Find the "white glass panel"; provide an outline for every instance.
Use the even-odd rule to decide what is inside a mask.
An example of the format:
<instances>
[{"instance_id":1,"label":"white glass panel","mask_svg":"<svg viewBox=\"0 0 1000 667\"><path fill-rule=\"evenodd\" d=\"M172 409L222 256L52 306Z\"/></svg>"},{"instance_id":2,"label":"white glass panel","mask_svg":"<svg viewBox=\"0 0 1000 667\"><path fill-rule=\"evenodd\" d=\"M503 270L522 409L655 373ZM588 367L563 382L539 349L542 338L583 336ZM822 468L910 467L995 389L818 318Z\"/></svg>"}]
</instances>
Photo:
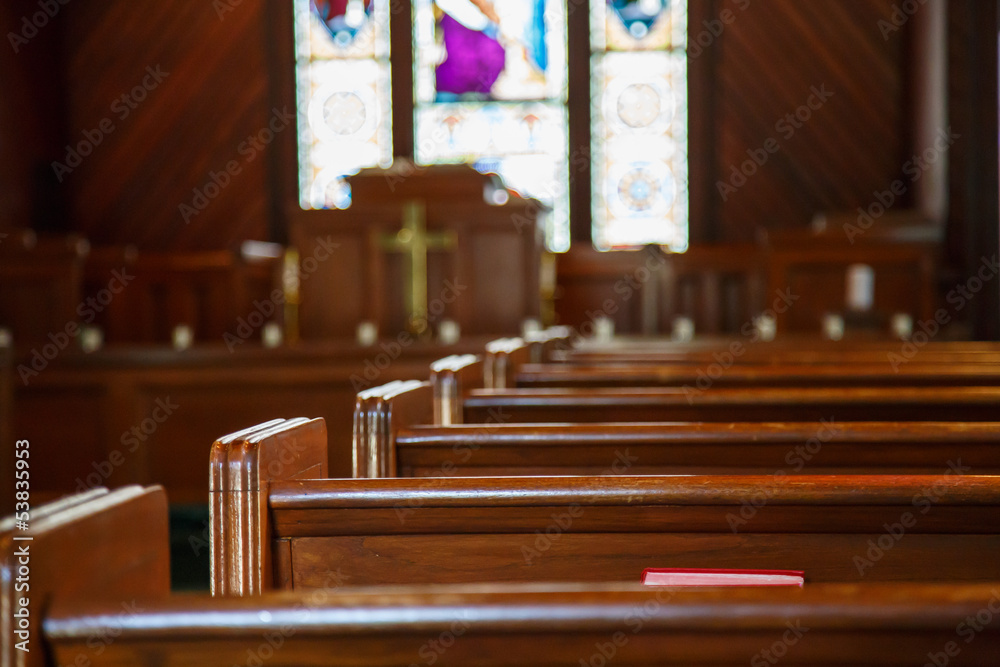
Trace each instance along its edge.
<instances>
[{"instance_id":1,"label":"white glass panel","mask_svg":"<svg viewBox=\"0 0 1000 667\"><path fill-rule=\"evenodd\" d=\"M593 150L594 242L599 249L607 249L656 243L668 245L677 252L687 249L688 210L687 119L687 64L684 52L662 52L607 53L595 55L593 65L593 85L595 92L593 114Z\"/></svg>"},{"instance_id":2,"label":"white glass panel","mask_svg":"<svg viewBox=\"0 0 1000 667\"><path fill-rule=\"evenodd\" d=\"M344 208L350 205L350 191L343 178L369 166L388 166L391 162L392 140L388 16L388 2L384 0L348 0L339 13L331 8L332 3L295 0L298 106L300 204L304 208Z\"/></svg>"}]
</instances>

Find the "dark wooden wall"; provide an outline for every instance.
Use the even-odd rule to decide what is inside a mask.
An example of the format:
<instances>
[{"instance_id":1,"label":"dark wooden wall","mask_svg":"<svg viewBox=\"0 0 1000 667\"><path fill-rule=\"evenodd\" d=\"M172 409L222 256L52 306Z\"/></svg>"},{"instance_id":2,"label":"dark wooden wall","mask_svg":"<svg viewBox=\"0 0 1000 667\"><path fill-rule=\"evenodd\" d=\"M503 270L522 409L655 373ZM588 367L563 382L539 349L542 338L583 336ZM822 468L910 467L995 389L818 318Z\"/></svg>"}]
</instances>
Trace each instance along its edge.
<instances>
[{"instance_id":1,"label":"dark wooden wall","mask_svg":"<svg viewBox=\"0 0 1000 667\"><path fill-rule=\"evenodd\" d=\"M757 226L772 228L803 227L820 211L850 211L872 199L873 191L886 189L901 171L911 109L902 109L907 66L904 29L885 40L877 22L891 19L892 0L845 0L819 2L721 0L715 3L717 18L726 9L735 17L718 39L698 56L714 60L714 109L708 110L716 125L713 183L730 180L732 171L751 158L747 151L759 152L771 138L778 147L738 191L723 195L712 186L710 217L718 219L717 240L750 242ZM809 102L817 89L833 95L820 105L816 96L809 121L789 123L785 117Z\"/></svg>"},{"instance_id":2,"label":"dark wooden wall","mask_svg":"<svg viewBox=\"0 0 1000 667\"><path fill-rule=\"evenodd\" d=\"M246 238L266 238L271 204L268 154L242 142L268 125L272 112L268 71L269 35L263 0L242 0L234 10L221 13L215 7L230 4L188 0L154 3L108 0L66 4L38 38L23 49L25 55L46 61L38 66L5 53L1 62L12 67L17 95L35 104L21 104L18 97L4 97L3 135L30 146L25 157L15 159L17 174L9 183L26 181L35 163L66 162L67 148L100 136L101 140L71 173L63 173L61 188L70 203L71 227L98 243L132 242L149 249L216 249ZM193 204L195 188L204 189L213 172L223 173L232 159L240 171L206 207L186 223L179 206ZM14 23L37 9L37 3L17 1L0 9ZM148 90L141 89L132 105L120 97L146 82ZM3 202L3 210L22 211L26 205L22 201ZM14 143L9 152L24 150Z\"/></svg>"},{"instance_id":3,"label":"dark wooden wall","mask_svg":"<svg viewBox=\"0 0 1000 667\"><path fill-rule=\"evenodd\" d=\"M63 111L64 107L63 84L59 70L62 22L58 16L40 30L25 29L22 19L38 9L36 4L21 0L0 3L0 32L4 37L0 50L0 80L3 90L0 100L0 229L31 226L49 228L69 225L59 189L49 177L48 165L50 158L60 147L64 130ZM10 34L16 35L12 42Z\"/></svg>"}]
</instances>

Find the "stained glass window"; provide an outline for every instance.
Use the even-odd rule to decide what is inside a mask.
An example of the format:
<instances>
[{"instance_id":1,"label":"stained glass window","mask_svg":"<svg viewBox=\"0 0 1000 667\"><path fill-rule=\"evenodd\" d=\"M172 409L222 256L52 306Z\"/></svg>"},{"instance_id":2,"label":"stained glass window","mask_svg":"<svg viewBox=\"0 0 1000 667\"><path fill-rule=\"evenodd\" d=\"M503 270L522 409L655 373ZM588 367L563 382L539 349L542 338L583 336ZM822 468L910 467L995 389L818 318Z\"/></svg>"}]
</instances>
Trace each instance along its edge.
<instances>
[{"instance_id":1,"label":"stained glass window","mask_svg":"<svg viewBox=\"0 0 1000 667\"><path fill-rule=\"evenodd\" d=\"M686 55L687 3L683 0L596 0L591 2L592 94L592 122L593 242L601 250L656 243L666 245L681 253L688 245L687 59Z\"/></svg>"},{"instance_id":2,"label":"stained glass window","mask_svg":"<svg viewBox=\"0 0 1000 667\"><path fill-rule=\"evenodd\" d=\"M300 203L303 208L346 208L350 203L350 191L343 178L365 167L390 165L392 157L388 0L294 0L297 53L297 85L299 120L299 183Z\"/></svg>"},{"instance_id":3,"label":"stained glass window","mask_svg":"<svg viewBox=\"0 0 1000 667\"><path fill-rule=\"evenodd\" d=\"M568 119L566 105L566 2L557 0L414 0L415 134L415 160L423 164L470 162L480 171L498 173L509 187L523 196L539 199L551 209L545 221L547 245L557 251L569 246L568 171Z\"/></svg>"},{"instance_id":4,"label":"stained glass window","mask_svg":"<svg viewBox=\"0 0 1000 667\"><path fill-rule=\"evenodd\" d=\"M414 136L413 157L421 164L467 162L484 172L498 173L512 190L546 203L551 211L544 220L548 248L558 251L569 247L569 145L567 97L567 0L413 0L412 32L414 116L397 119ZM657 243L682 252L688 245L687 0L590 0L590 55L592 114L591 160L577 176L592 181L592 236L595 246L604 250ZM391 69L389 59L389 0L294 0L297 38L300 202L304 208L345 208L351 201L344 177L366 166L389 166L392 156Z\"/></svg>"}]
</instances>

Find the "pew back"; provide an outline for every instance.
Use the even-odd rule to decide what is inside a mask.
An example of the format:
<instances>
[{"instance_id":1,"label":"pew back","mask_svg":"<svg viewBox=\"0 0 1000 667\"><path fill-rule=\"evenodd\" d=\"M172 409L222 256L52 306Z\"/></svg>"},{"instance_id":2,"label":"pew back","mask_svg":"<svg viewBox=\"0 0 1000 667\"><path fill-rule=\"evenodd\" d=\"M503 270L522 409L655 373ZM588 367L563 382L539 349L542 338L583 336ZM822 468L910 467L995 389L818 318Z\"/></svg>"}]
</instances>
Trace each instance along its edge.
<instances>
[{"instance_id":1,"label":"pew back","mask_svg":"<svg viewBox=\"0 0 1000 667\"><path fill-rule=\"evenodd\" d=\"M297 590L323 588L331 572L341 572L355 585L381 584L560 581L636 581L645 567L714 567L805 570L808 582L891 581L982 581L1000 578L1000 564L995 557L1000 543L1000 480L954 468L931 476L695 476L384 479L272 481L270 486L271 546L286 551L288 559L275 563L275 579Z\"/></svg>"},{"instance_id":2,"label":"pew back","mask_svg":"<svg viewBox=\"0 0 1000 667\"><path fill-rule=\"evenodd\" d=\"M763 389L750 387L711 387L705 390L695 387L665 388L555 388L492 390L471 390L464 401L463 423L482 423L498 411L509 416L509 422L526 423L559 422L599 422L706 421L725 422L748 421L802 421L813 422L833 418L839 421L994 421L1000 406L1000 387L879 387L775 387Z\"/></svg>"},{"instance_id":3,"label":"pew back","mask_svg":"<svg viewBox=\"0 0 1000 667\"><path fill-rule=\"evenodd\" d=\"M948 461L960 461L982 475L1000 472L1000 425L995 422L841 422L832 414L816 422L772 422L530 423L508 423L508 412L497 410L480 423L431 425L432 393L425 383L394 383L360 393L354 422L367 428L354 436L355 459L365 464L355 467L354 477L391 477L531 475L644 474L771 474L778 471L800 474L868 474L887 473L936 474ZM433 400L436 408L439 386L435 386Z\"/></svg>"},{"instance_id":4,"label":"pew back","mask_svg":"<svg viewBox=\"0 0 1000 667\"><path fill-rule=\"evenodd\" d=\"M525 364L518 368L515 387L688 387L699 391L707 387L788 387L809 386L832 387L913 386L1000 386L1000 364L966 363L942 364L904 363L892 363L888 361L844 364L730 364L731 356L719 355L716 361L704 365L607 363L596 365L564 364Z\"/></svg>"}]
</instances>

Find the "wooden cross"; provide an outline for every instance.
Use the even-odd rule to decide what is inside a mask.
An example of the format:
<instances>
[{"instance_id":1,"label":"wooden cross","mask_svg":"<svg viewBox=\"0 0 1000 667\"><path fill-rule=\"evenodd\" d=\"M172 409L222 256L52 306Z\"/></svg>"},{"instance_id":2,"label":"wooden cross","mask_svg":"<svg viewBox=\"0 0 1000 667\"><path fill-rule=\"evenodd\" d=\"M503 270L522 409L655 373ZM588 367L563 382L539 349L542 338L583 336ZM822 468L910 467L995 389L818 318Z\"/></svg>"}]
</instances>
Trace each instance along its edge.
<instances>
[{"instance_id":1,"label":"wooden cross","mask_svg":"<svg viewBox=\"0 0 1000 667\"><path fill-rule=\"evenodd\" d=\"M409 270L405 275L404 291L407 297L408 325L413 333L420 334L426 330L428 319L427 282L427 255L429 249L448 249L457 246L457 237L454 231L431 233L426 232L426 204L420 200L410 200L403 203L403 226L396 234L380 236L379 242L385 251L403 253L406 257Z\"/></svg>"}]
</instances>

